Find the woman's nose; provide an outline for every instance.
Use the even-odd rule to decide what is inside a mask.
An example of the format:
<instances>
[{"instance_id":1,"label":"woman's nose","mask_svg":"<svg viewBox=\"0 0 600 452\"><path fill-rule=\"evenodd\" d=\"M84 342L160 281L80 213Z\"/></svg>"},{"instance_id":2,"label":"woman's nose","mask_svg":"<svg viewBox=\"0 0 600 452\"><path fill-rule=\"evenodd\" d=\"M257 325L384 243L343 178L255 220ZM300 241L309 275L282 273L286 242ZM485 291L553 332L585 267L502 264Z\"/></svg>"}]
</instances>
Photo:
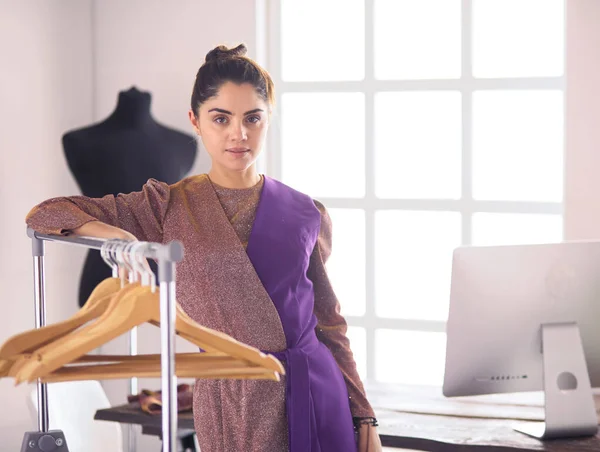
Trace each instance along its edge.
<instances>
[{"instance_id":1,"label":"woman's nose","mask_svg":"<svg viewBox=\"0 0 600 452\"><path fill-rule=\"evenodd\" d=\"M247 132L246 127L242 124L237 124L233 123L232 126L232 132L231 136L232 140L237 141L243 141L247 139Z\"/></svg>"}]
</instances>

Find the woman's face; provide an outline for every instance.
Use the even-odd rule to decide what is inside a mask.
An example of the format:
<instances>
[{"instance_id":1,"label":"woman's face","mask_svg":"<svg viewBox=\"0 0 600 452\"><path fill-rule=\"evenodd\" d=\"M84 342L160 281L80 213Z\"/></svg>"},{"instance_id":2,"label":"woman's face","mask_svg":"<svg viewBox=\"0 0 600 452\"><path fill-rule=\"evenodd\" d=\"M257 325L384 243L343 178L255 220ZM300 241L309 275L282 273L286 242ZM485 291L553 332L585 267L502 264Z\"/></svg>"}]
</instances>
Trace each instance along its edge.
<instances>
[{"instance_id":1,"label":"woman's face","mask_svg":"<svg viewBox=\"0 0 600 452\"><path fill-rule=\"evenodd\" d=\"M262 149L268 127L269 112L267 103L258 95L255 89L251 84L246 83L239 85L231 82L227 82L222 85L217 94L200 106L197 118L191 109L189 115L192 123L200 136L205 147L211 158L213 166L217 165L226 170L235 171L244 171L254 164Z\"/></svg>"}]
</instances>

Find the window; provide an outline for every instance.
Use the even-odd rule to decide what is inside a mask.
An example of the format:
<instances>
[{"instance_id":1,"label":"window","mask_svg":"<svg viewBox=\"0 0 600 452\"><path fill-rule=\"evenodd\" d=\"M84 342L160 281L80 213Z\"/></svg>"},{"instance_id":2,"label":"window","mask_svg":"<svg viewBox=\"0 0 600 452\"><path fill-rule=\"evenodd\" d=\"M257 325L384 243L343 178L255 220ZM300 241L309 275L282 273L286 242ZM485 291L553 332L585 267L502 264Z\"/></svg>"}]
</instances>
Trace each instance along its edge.
<instances>
[{"instance_id":1,"label":"window","mask_svg":"<svg viewBox=\"0 0 600 452\"><path fill-rule=\"evenodd\" d=\"M462 244L496 244L554 242L562 239L564 0L281 0L268 3L270 19L268 65L277 89L278 107L274 116L267 155L267 173L325 203L333 219L333 253L327 269L350 327L348 332L361 377L386 382L440 385L443 379L445 346L445 321L447 317L452 249Z\"/></svg>"}]
</instances>

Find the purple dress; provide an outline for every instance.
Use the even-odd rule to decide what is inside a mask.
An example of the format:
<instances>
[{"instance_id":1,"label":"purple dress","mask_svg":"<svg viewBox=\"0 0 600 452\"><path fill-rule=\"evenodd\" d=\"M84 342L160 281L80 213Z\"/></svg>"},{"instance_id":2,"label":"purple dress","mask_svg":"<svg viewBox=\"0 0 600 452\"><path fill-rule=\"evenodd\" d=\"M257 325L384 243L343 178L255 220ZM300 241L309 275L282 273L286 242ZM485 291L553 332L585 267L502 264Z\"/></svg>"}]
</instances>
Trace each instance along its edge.
<instances>
[{"instance_id":1,"label":"purple dress","mask_svg":"<svg viewBox=\"0 0 600 452\"><path fill-rule=\"evenodd\" d=\"M285 334L287 349L274 355L284 361L287 374L286 403L287 408L290 452L357 451L346 386L342 375L330 351L317 339L315 331L317 320L314 314L314 294L313 285L307 274L310 258L318 237L321 221L321 216L312 199L270 178L266 178L247 248L247 253L260 279L272 300L279 314Z\"/></svg>"}]
</instances>

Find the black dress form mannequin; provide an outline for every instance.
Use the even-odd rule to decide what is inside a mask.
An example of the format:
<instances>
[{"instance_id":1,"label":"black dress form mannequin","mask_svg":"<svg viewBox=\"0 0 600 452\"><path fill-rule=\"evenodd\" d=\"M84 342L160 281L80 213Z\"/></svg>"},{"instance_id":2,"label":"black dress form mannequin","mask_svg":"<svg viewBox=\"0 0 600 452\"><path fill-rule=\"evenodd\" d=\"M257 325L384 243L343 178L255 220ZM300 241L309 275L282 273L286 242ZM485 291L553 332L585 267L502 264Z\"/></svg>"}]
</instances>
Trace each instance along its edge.
<instances>
[{"instance_id":1,"label":"black dress form mannequin","mask_svg":"<svg viewBox=\"0 0 600 452\"><path fill-rule=\"evenodd\" d=\"M68 165L83 195L90 197L100 197L110 194L127 193L140 190L150 177L171 184L181 180L191 169L196 156L197 145L194 137L159 124L153 118L150 111L151 101L151 94L133 88L119 93L117 106L111 115L102 122L80 129L67 132L62 139L63 146ZM97 250L89 250L82 273L79 291L79 306L83 305L97 284L111 275L110 268L105 264Z\"/></svg>"}]
</instances>

